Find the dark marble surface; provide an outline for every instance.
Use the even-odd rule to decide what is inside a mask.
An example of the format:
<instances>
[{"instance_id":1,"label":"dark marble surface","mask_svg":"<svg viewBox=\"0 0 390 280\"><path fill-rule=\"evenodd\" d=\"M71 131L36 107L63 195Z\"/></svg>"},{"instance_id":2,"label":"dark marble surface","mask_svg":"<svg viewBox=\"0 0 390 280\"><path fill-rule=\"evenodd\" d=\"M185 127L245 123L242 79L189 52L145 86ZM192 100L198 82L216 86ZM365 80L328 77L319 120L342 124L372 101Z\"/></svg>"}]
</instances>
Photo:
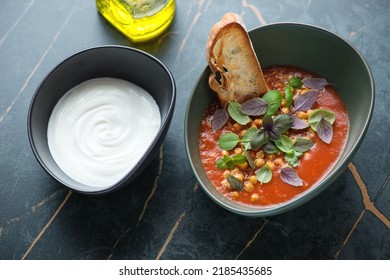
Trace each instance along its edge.
<instances>
[{"instance_id":1,"label":"dark marble surface","mask_svg":"<svg viewBox=\"0 0 390 280\"><path fill-rule=\"evenodd\" d=\"M177 14L169 32L153 43L135 46L156 56L172 71L177 83L177 102L171 127L159 154L145 171L128 187L112 194L96 197L73 193L49 177L36 161L29 146L26 130L28 107L36 86L55 65L73 53L89 47L106 44L133 45L112 27L98 14L93 0L55 0L49 1L27 0L3 0L0 12L0 259L390 259L390 143L389 139L390 131L390 66L390 3L386 0L333 0L329 1L309 0L258 1L252 0L232 1L201 0L177 1ZM334 31L349 41L364 55L372 70L376 86L376 102L372 121L365 140L345 172L327 190L305 205L287 213L269 218L246 218L228 212L211 201L196 183L185 154L183 128L186 103L198 77L206 66L204 45L210 28L228 10L242 15L249 29L272 22L289 21L309 23Z\"/></svg>"}]
</instances>

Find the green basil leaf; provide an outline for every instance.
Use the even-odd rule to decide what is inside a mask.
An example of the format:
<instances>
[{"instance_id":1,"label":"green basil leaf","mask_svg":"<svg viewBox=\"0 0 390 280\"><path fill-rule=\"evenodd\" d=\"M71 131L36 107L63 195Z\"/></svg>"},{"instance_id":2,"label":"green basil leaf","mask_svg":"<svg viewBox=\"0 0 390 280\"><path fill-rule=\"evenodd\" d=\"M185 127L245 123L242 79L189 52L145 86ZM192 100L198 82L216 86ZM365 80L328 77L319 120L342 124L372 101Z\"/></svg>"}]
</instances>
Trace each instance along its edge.
<instances>
[{"instance_id":1,"label":"green basil leaf","mask_svg":"<svg viewBox=\"0 0 390 280\"><path fill-rule=\"evenodd\" d=\"M243 182L231 175L228 175L227 177L227 181L229 182L232 189L240 191L244 188L244 186Z\"/></svg>"},{"instance_id":2,"label":"green basil leaf","mask_svg":"<svg viewBox=\"0 0 390 280\"><path fill-rule=\"evenodd\" d=\"M246 162L246 158L245 155L241 154L236 154L231 157L233 162L235 163L233 164L241 164Z\"/></svg>"},{"instance_id":3,"label":"green basil leaf","mask_svg":"<svg viewBox=\"0 0 390 280\"><path fill-rule=\"evenodd\" d=\"M311 149L314 145L314 143L309 139L305 138L297 137L294 142L293 145L293 149L298 152L300 152L302 153L307 151Z\"/></svg>"},{"instance_id":4,"label":"green basil leaf","mask_svg":"<svg viewBox=\"0 0 390 280\"><path fill-rule=\"evenodd\" d=\"M286 161L289 165L293 167L297 167L299 163L298 159L302 154L301 152L297 152L297 151L293 149L291 152L287 153L286 153L284 157Z\"/></svg>"},{"instance_id":5,"label":"green basil leaf","mask_svg":"<svg viewBox=\"0 0 390 280\"><path fill-rule=\"evenodd\" d=\"M280 152L280 150L274 145L276 144L272 144L274 143L270 141L266 143L263 147L264 152L268 153L266 154L271 154Z\"/></svg>"},{"instance_id":6,"label":"green basil leaf","mask_svg":"<svg viewBox=\"0 0 390 280\"><path fill-rule=\"evenodd\" d=\"M254 135L257 131L258 129L255 127L250 127L245 133L242 138L241 141L243 144L246 150L252 149L250 143L250 141Z\"/></svg>"},{"instance_id":7,"label":"green basil leaf","mask_svg":"<svg viewBox=\"0 0 390 280\"><path fill-rule=\"evenodd\" d=\"M226 150L230 150L234 148L238 143L240 140L239 136L234 133L230 132L229 132L220 136L220 137L218 140L218 144L221 149Z\"/></svg>"},{"instance_id":8,"label":"green basil leaf","mask_svg":"<svg viewBox=\"0 0 390 280\"><path fill-rule=\"evenodd\" d=\"M293 99L293 92L290 86L287 86L285 89L285 95L286 103L286 107L290 107L292 103Z\"/></svg>"},{"instance_id":9,"label":"green basil leaf","mask_svg":"<svg viewBox=\"0 0 390 280\"><path fill-rule=\"evenodd\" d=\"M269 136L267 132L263 129L259 129L253 136L250 141L250 145L252 149L257 149L259 148L269 141Z\"/></svg>"},{"instance_id":10,"label":"green basil leaf","mask_svg":"<svg viewBox=\"0 0 390 280\"><path fill-rule=\"evenodd\" d=\"M300 89L302 86L302 82L300 78L296 77L292 77L289 81L289 83L292 87L296 89Z\"/></svg>"},{"instance_id":11,"label":"green basil leaf","mask_svg":"<svg viewBox=\"0 0 390 280\"><path fill-rule=\"evenodd\" d=\"M241 110L241 104L237 102L230 102L227 109L230 116L234 120L238 123L242 125L245 125L250 122L250 119L248 115L242 113Z\"/></svg>"},{"instance_id":12,"label":"green basil leaf","mask_svg":"<svg viewBox=\"0 0 390 280\"><path fill-rule=\"evenodd\" d=\"M293 123L294 123L294 119L290 116L292 115L285 114L281 114L274 117L273 122L273 127L281 134L285 133L287 130L291 128Z\"/></svg>"},{"instance_id":13,"label":"green basil leaf","mask_svg":"<svg viewBox=\"0 0 390 280\"><path fill-rule=\"evenodd\" d=\"M231 159L227 162L226 163L229 169L233 170L235 168L235 164L234 163Z\"/></svg>"},{"instance_id":14,"label":"green basil leaf","mask_svg":"<svg viewBox=\"0 0 390 280\"><path fill-rule=\"evenodd\" d=\"M272 177L272 172L267 164L262 167L256 172L256 177L259 182L263 183L267 183L271 181Z\"/></svg>"},{"instance_id":15,"label":"green basil leaf","mask_svg":"<svg viewBox=\"0 0 390 280\"><path fill-rule=\"evenodd\" d=\"M234 163L231 157L230 157L226 155L224 155L223 159L229 169L234 169L235 167Z\"/></svg>"},{"instance_id":16,"label":"green basil leaf","mask_svg":"<svg viewBox=\"0 0 390 280\"><path fill-rule=\"evenodd\" d=\"M255 163L249 152L246 150L244 150L244 154L249 164L252 169L255 169L256 167Z\"/></svg>"},{"instance_id":17,"label":"green basil leaf","mask_svg":"<svg viewBox=\"0 0 390 280\"><path fill-rule=\"evenodd\" d=\"M216 164L217 168L225 170L228 169L228 165L226 163L223 158L219 158L218 160L217 158Z\"/></svg>"},{"instance_id":18,"label":"green basil leaf","mask_svg":"<svg viewBox=\"0 0 390 280\"><path fill-rule=\"evenodd\" d=\"M262 124L265 131L268 131L272 129L273 125L273 118L270 116L267 115L263 117L263 122Z\"/></svg>"},{"instance_id":19,"label":"green basil leaf","mask_svg":"<svg viewBox=\"0 0 390 280\"><path fill-rule=\"evenodd\" d=\"M282 94L277 90L269 90L262 98L268 103L268 107L267 110L265 114L270 116L275 114L280 107L280 106L282 99Z\"/></svg>"},{"instance_id":20,"label":"green basil leaf","mask_svg":"<svg viewBox=\"0 0 390 280\"><path fill-rule=\"evenodd\" d=\"M291 139L287 136L286 135L282 135L278 141L275 141L275 145L282 151L286 153L288 153L292 151L292 147L293 148Z\"/></svg>"},{"instance_id":21,"label":"green basil leaf","mask_svg":"<svg viewBox=\"0 0 390 280\"><path fill-rule=\"evenodd\" d=\"M279 140L282 135L276 128L272 127L269 131L267 131L270 138L271 139L274 141L275 141Z\"/></svg>"},{"instance_id":22,"label":"green basil leaf","mask_svg":"<svg viewBox=\"0 0 390 280\"><path fill-rule=\"evenodd\" d=\"M335 115L333 112L323 109L314 109L310 115L308 120L309 124L314 131L317 131L317 127L319 122L321 119L322 118L329 122L332 126L335 120Z\"/></svg>"}]
</instances>

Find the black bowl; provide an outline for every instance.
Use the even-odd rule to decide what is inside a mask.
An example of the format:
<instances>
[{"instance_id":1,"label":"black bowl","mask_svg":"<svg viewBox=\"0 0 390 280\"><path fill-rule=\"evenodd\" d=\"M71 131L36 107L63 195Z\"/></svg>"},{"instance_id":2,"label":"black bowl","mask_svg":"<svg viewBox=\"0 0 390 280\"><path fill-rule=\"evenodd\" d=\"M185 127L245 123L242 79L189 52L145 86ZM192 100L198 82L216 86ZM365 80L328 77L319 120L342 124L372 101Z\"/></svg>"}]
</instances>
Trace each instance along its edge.
<instances>
[{"instance_id":1,"label":"black bowl","mask_svg":"<svg viewBox=\"0 0 390 280\"><path fill-rule=\"evenodd\" d=\"M140 174L156 155L167 133L174 109L176 94L176 88L174 79L168 68L160 61L148 53L132 48L120 46L101 46L88 49L75 54L66 59L54 68L43 80L38 87L31 101L28 116L28 134L31 147L35 156L42 167L55 179L64 185L78 192L94 194L111 192L127 185ZM61 97L70 89L87 80L101 77L106 77L122 79L133 83L141 87L151 94L159 107L161 116L161 126L152 143L132 170L116 184L104 189L87 186L74 180L63 172L55 162L48 147L47 134L48 122L53 109Z\"/></svg>"},{"instance_id":2,"label":"black bowl","mask_svg":"<svg viewBox=\"0 0 390 280\"><path fill-rule=\"evenodd\" d=\"M320 182L301 194L286 202L265 207L253 207L240 204L228 199L217 191L209 180L201 162L198 145L199 129L204 112L215 96L208 84L208 78L210 73L209 66L204 70L197 83L188 102L185 120L185 137L187 154L192 168L196 177L204 191L219 205L237 214L248 216L269 216L279 214L304 204L325 190L345 169L362 142L370 122L374 106L375 93L373 77L368 65L359 51L344 39L330 31L312 25L296 23L274 23L253 29L249 33L255 51L263 67L275 65L288 65L303 68L334 83L334 87L338 92L347 108L349 114L350 124L349 136L345 147L339 160Z\"/></svg>"}]
</instances>

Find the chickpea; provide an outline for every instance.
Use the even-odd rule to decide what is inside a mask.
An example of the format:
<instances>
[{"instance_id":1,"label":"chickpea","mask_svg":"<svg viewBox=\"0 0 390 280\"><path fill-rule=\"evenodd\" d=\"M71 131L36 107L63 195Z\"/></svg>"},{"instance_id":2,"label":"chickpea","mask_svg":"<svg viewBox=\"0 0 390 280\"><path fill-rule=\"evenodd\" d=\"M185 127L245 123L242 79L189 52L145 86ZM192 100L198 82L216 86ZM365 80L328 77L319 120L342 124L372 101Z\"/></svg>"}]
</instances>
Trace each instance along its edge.
<instances>
[{"instance_id":1,"label":"chickpea","mask_svg":"<svg viewBox=\"0 0 390 280\"><path fill-rule=\"evenodd\" d=\"M247 130L245 129L241 131L239 135L241 138L243 137Z\"/></svg>"},{"instance_id":2,"label":"chickpea","mask_svg":"<svg viewBox=\"0 0 390 280\"><path fill-rule=\"evenodd\" d=\"M239 194L237 191L233 191L232 194L232 199L236 200L238 198Z\"/></svg>"},{"instance_id":3,"label":"chickpea","mask_svg":"<svg viewBox=\"0 0 390 280\"><path fill-rule=\"evenodd\" d=\"M236 167L231 171L231 175L233 175L239 173L240 173L240 171L238 167Z\"/></svg>"},{"instance_id":4,"label":"chickpea","mask_svg":"<svg viewBox=\"0 0 390 280\"><path fill-rule=\"evenodd\" d=\"M275 87L280 89L284 87L284 84L281 82L277 82L275 86Z\"/></svg>"},{"instance_id":5,"label":"chickpea","mask_svg":"<svg viewBox=\"0 0 390 280\"><path fill-rule=\"evenodd\" d=\"M244 149L238 147L234 149L234 153L238 155L238 154L242 154L243 150Z\"/></svg>"},{"instance_id":6,"label":"chickpea","mask_svg":"<svg viewBox=\"0 0 390 280\"><path fill-rule=\"evenodd\" d=\"M248 180L249 178L249 183L250 181L253 185L257 183L257 179L255 175L250 175L252 176L249 176Z\"/></svg>"},{"instance_id":7,"label":"chickpea","mask_svg":"<svg viewBox=\"0 0 390 280\"><path fill-rule=\"evenodd\" d=\"M275 154L266 154L266 159L270 161L275 160L276 156Z\"/></svg>"},{"instance_id":8,"label":"chickpea","mask_svg":"<svg viewBox=\"0 0 390 280\"><path fill-rule=\"evenodd\" d=\"M263 120L259 118L255 119L253 122L253 124L257 126L255 127L261 127L263 123Z\"/></svg>"},{"instance_id":9,"label":"chickpea","mask_svg":"<svg viewBox=\"0 0 390 280\"><path fill-rule=\"evenodd\" d=\"M305 159L309 159L311 156L309 152L305 152L303 155L304 160Z\"/></svg>"},{"instance_id":10,"label":"chickpea","mask_svg":"<svg viewBox=\"0 0 390 280\"><path fill-rule=\"evenodd\" d=\"M309 118L312 113L312 111L314 110L310 109L306 112L307 117Z\"/></svg>"},{"instance_id":11,"label":"chickpea","mask_svg":"<svg viewBox=\"0 0 390 280\"><path fill-rule=\"evenodd\" d=\"M221 185L227 189L227 190L231 190L231 186L229 182L228 183L227 179L225 179L221 181Z\"/></svg>"},{"instance_id":12,"label":"chickpea","mask_svg":"<svg viewBox=\"0 0 390 280\"><path fill-rule=\"evenodd\" d=\"M242 128L242 127L239 123L235 123L234 122L233 127L236 131L240 131Z\"/></svg>"},{"instance_id":13,"label":"chickpea","mask_svg":"<svg viewBox=\"0 0 390 280\"><path fill-rule=\"evenodd\" d=\"M256 194L252 194L251 197L251 201L254 202L259 201L260 200L260 196L259 195L255 193Z\"/></svg>"},{"instance_id":14,"label":"chickpea","mask_svg":"<svg viewBox=\"0 0 390 280\"><path fill-rule=\"evenodd\" d=\"M222 150L222 155L224 156L226 156L224 155L229 156L229 152L225 150Z\"/></svg>"},{"instance_id":15,"label":"chickpea","mask_svg":"<svg viewBox=\"0 0 390 280\"><path fill-rule=\"evenodd\" d=\"M231 174L231 171L229 170L225 170L223 174L223 177L225 178L229 177L227 176Z\"/></svg>"},{"instance_id":16,"label":"chickpea","mask_svg":"<svg viewBox=\"0 0 390 280\"><path fill-rule=\"evenodd\" d=\"M258 168L262 167L265 163L265 160L262 158L258 158L253 162L255 162L255 166Z\"/></svg>"},{"instance_id":17,"label":"chickpea","mask_svg":"<svg viewBox=\"0 0 390 280\"><path fill-rule=\"evenodd\" d=\"M300 94L303 94L309 91L311 91L307 88L303 88L302 90L301 88Z\"/></svg>"},{"instance_id":18,"label":"chickpea","mask_svg":"<svg viewBox=\"0 0 390 280\"><path fill-rule=\"evenodd\" d=\"M290 113L290 109L287 107L282 107L281 110L282 113L285 114L289 114Z\"/></svg>"},{"instance_id":19,"label":"chickpea","mask_svg":"<svg viewBox=\"0 0 390 280\"><path fill-rule=\"evenodd\" d=\"M275 169L275 166L274 162L270 161L267 161L266 163L271 171Z\"/></svg>"},{"instance_id":20,"label":"chickpea","mask_svg":"<svg viewBox=\"0 0 390 280\"><path fill-rule=\"evenodd\" d=\"M285 107L286 105L286 100L287 99L283 98L280 105L281 107Z\"/></svg>"},{"instance_id":21,"label":"chickpea","mask_svg":"<svg viewBox=\"0 0 390 280\"><path fill-rule=\"evenodd\" d=\"M281 158L276 158L274 162L274 163L276 166L280 166L284 164L285 163L283 159Z\"/></svg>"},{"instance_id":22,"label":"chickpea","mask_svg":"<svg viewBox=\"0 0 390 280\"><path fill-rule=\"evenodd\" d=\"M298 112L297 113L297 117L301 119L307 119L307 114L304 112L300 111Z\"/></svg>"},{"instance_id":23,"label":"chickpea","mask_svg":"<svg viewBox=\"0 0 390 280\"><path fill-rule=\"evenodd\" d=\"M259 150L256 154L256 156L254 157L259 158L264 158L265 153L264 152L263 150Z\"/></svg>"},{"instance_id":24,"label":"chickpea","mask_svg":"<svg viewBox=\"0 0 390 280\"><path fill-rule=\"evenodd\" d=\"M254 188L254 186L250 181L246 181L244 184L244 187L245 191L250 192L252 192Z\"/></svg>"},{"instance_id":25,"label":"chickpea","mask_svg":"<svg viewBox=\"0 0 390 280\"><path fill-rule=\"evenodd\" d=\"M241 181L245 180L244 179L244 175L241 173L237 173L233 175L235 178Z\"/></svg>"},{"instance_id":26,"label":"chickpea","mask_svg":"<svg viewBox=\"0 0 390 280\"><path fill-rule=\"evenodd\" d=\"M238 165L239 169L244 170L246 170L248 167L248 162L244 162L244 163Z\"/></svg>"}]
</instances>

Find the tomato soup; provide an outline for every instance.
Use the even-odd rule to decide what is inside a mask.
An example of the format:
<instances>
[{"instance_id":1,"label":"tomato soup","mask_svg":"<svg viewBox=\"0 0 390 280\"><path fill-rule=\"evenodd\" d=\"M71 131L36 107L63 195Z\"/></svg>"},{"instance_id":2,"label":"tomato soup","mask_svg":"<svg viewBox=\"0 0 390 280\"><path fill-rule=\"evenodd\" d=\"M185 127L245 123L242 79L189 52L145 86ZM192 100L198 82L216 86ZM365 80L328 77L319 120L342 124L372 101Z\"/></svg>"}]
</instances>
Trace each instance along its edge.
<instances>
[{"instance_id":1,"label":"tomato soup","mask_svg":"<svg viewBox=\"0 0 390 280\"><path fill-rule=\"evenodd\" d=\"M281 143L280 139L273 142L268 138L271 146L277 146L275 152L268 152L264 145L260 147L251 147L245 146L245 134L251 127L253 131L265 132L263 124L265 116L250 116L247 124L240 124L230 116L225 124L217 130L213 129L212 122L216 110L221 108L218 99L209 105L201 122L199 137L199 151L203 166L209 179L219 192L230 199L243 204L258 207L262 207L285 202L304 192L321 181L335 164L340 157L347 140L349 131L349 119L345 106L332 85L327 83L320 89L315 90L315 101L309 110L297 100L298 96L313 90L300 83L307 78L315 78L312 73L298 68L286 66L274 66L263 70L269 89L279 91L282 98L279 108L271 117L275 122L277 116L283 114L302 121L305 127L291 128L282 133L289 144L288 153L281 151L286 149ZM318 123L316 131L312 125L315 120L312 112L323 110L331 112L334 117L333 121L326 121L327 117L323 115L322 122L325 128L322 133ZM221 136L232 132L240 139L234 147L226 150L220 147ZM290 183L281 175L282 171L292 171L297 175L298 184ZM310 144L307 151L298 147L297 140L299 138ZM247 160L242 160L242 156L236 156L241 162L225 165L236 155L245 155ZM293 101L288 102L286 90L288 86L293 96ZM331 141L323 140L329 136L327 128L331 130ZM231 185L236 182L240 181L239 187ZM294 161L290 161L288 155L292 155ZM218 161L222 162L222 167L217 165ZM235 180L225 180L233 176ZM300 105L303 110L297 110Z\"/></svg>"}]
</instances>

